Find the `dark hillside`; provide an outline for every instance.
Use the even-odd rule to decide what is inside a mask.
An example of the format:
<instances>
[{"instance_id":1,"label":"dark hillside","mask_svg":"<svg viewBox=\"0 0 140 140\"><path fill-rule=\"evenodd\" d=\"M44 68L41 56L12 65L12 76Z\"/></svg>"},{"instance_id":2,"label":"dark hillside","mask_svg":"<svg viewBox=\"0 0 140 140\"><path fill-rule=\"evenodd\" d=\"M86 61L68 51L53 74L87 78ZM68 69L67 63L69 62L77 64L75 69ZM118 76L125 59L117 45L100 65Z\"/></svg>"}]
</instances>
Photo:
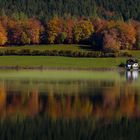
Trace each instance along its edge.
<instances>
[{"instance_id":1,"label":"dark hillside","mask_svg":"<svg viewBox=\"0 0 140 140\"><path fill-rule=\"evenodd\" d=\"M29 18L35 16L41 19L44 18L51 18L55 15L61 16L63 17L69 15L76 17L83 16L93 17L100 16L101 18L112 19L122 19L126 20L131 19L135 19L140 20L140 4L139 0L90 0L0 0L0 12L3 16L5 14L9 16L24 17L25 17L26 14Z\"/></svg>"}]
</instances>

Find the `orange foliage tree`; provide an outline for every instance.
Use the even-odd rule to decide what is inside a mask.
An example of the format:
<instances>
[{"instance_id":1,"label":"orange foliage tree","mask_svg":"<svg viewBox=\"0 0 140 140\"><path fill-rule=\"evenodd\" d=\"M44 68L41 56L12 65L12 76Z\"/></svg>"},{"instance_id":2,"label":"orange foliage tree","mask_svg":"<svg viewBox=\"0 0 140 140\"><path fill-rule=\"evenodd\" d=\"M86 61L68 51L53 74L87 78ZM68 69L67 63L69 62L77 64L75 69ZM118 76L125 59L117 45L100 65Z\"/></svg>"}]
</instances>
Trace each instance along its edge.
<instances>
[{"instance_id":1,"label":"orange foliage tree","mask_svg":"<svg viewBox=\"0 0 140 140\"><path fill-rule=\"evenodd\" d=\"M5 45L5 44L7 41L7 33L5 29L1 23L0 24L0 45Z\"/></svg>"},{"instance_id":2,"label":"orange foliage tree","mask_svg":"<svg viewBox=\"0 0 140 140\"><path fill-rule=\"evenodd\" d=\"M60 18L56 17L55 17L47 23L47 37L48 43L52 44L55 43L56 39L61 32L62 32L63 24L62 20Z\"/></svg>"},{"instance_id":3,"label":"orange foliage tree","mask_svg":"<svg viewBox=\"0 0 140 140\"><path fill-rule=\"evenodd\" d=\"M101 29L103 30L98 33L101 34L103 38L103 48L106 50L107 49L115 51L121 49L132 49L134 47L136 40L136 31L134 27L131 23L125 23L121 21L116 22L114 21L109 21L107 24L107 26L104 26L104 29Z\"/></svg>"},{"instance_id":4,"label":"orange foliage tree","mask_svg":"<svg viewBox=\"0 0 140 140\"><path fill-rule=\"evenodd\" d=\"M120 33L120 35L119 39L120 37L121 49L132 49L134 44L135 44L136 40L136 31L134 27L131 23L127 23L129 24L123 22L119 22L117 25L117 27Z\"/></svg>"}]
</instances>

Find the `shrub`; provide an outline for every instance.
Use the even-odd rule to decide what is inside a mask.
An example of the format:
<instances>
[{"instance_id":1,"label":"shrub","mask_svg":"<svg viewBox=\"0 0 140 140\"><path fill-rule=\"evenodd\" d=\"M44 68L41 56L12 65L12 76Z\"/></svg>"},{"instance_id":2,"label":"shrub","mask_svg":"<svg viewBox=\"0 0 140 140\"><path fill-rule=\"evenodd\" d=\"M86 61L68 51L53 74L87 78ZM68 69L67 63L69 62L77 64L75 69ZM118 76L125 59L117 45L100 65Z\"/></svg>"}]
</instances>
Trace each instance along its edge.
<instances>
[{"instance_id":1,"label":"shrub","mask_svg":"<svg viewBox=\"0 0 140 140\"><path fill-rule=\"evenodd\" d=\"M21 55L31 55L31 53L30 49L23 49L19 51L18 54Z\"/></svg>"},{"instance_id":2,"label":"shrub","mask_svg":"<svg viewBox=\"0 0 140 140\"><path fill-rule=\"evenodd\" d=\"M119 65L119 67L125 68L123 67L125 67L125 63L123 62L122 61Z\"/></svg>"}]
</instances>

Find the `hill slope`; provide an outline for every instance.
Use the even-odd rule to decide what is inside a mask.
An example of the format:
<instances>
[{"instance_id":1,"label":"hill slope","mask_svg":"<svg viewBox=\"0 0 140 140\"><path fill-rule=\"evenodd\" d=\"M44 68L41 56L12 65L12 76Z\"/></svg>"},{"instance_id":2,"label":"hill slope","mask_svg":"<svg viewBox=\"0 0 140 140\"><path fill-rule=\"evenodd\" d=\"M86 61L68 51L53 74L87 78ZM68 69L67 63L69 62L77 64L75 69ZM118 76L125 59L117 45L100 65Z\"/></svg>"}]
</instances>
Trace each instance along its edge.
<instances>
[{"instance_id":1,"label":"hill slope","mask_svg":"<svg viewBox=\"0 0 140 140\"><path fill-rule=\"evenodd\" d=\"M0 0L0 13L2 14L17 16L15 17L20 16L22 17L26 15L30 17L36 16L37 17L41 19L42 18L50 18L54 16L54 15L63 16L63 17L69 14L73 16L85 16L94 17L98 15L99 16L107 19L114 18L112 19L117 18L117 19L122 18L125 20L131 19L131 18L135 19L140 20L140 4L139 0L90 0L7 0Z\"/></svg>"}]
</instances>

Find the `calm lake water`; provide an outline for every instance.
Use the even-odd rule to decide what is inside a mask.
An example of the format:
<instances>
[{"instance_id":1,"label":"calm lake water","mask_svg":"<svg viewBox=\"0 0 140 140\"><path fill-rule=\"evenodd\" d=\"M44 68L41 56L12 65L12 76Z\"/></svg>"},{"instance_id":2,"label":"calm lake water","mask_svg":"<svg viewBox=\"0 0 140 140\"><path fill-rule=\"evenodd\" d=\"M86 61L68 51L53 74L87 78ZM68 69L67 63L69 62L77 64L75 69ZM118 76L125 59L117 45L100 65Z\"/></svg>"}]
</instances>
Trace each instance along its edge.
<instances>
[{"instance_id":1,"label":"calm lake water","mask_svg":"<svg viewBox=\"0 0 140 140\"><path fill-rule=\"evenodd\" d=\"M140 74L136 71L130 72L104 71L88 71L58 70L37 71L0 71L0 140L129 140L136 140L140 139Z\"/></svg>"}]
</instances>

